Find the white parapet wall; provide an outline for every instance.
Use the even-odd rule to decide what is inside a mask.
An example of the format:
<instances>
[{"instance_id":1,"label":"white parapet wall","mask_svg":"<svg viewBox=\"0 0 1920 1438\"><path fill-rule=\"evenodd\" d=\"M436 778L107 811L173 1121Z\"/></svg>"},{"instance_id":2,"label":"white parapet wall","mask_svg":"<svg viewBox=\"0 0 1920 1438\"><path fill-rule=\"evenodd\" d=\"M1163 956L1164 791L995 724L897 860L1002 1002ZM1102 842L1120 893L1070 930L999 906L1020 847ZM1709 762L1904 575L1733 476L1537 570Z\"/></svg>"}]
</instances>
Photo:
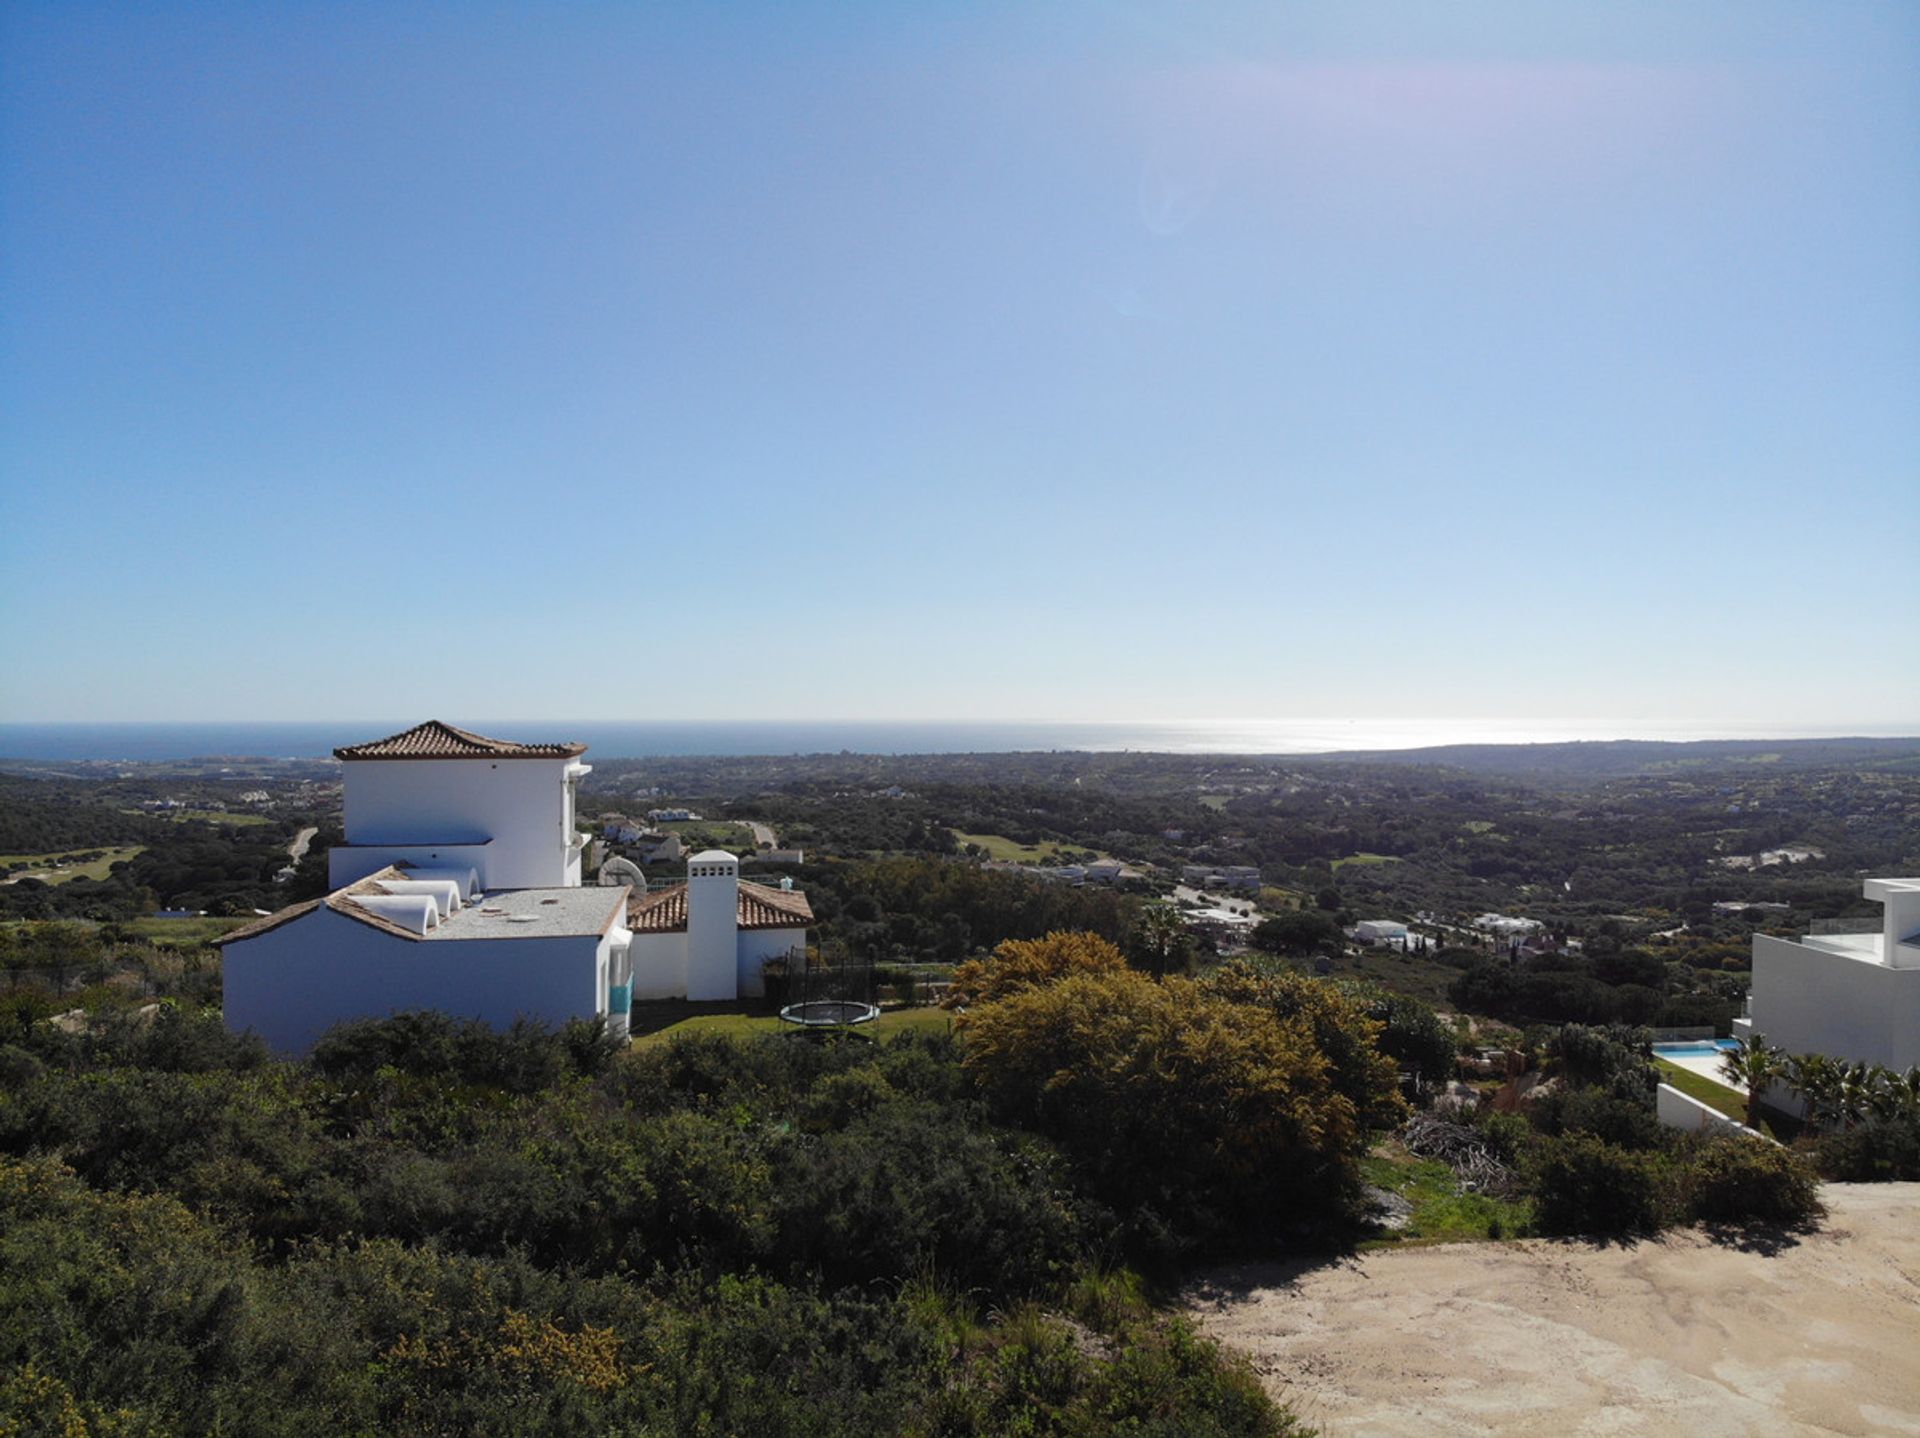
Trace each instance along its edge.
<instances>
[{"instance_id":1,"label":"white parapet wall","mask_svg":"<svg viewBox=\"0 0 1920 1438\"><path fill-rule=\"evenodd\" d=\"M1657 1111L1659 1122L1667 1127L1688 1131L1720 1131L1756 1137L1768 1137L1726 1116L1664 1082L1657 1087Z\"/></svg>"}]
</instances>

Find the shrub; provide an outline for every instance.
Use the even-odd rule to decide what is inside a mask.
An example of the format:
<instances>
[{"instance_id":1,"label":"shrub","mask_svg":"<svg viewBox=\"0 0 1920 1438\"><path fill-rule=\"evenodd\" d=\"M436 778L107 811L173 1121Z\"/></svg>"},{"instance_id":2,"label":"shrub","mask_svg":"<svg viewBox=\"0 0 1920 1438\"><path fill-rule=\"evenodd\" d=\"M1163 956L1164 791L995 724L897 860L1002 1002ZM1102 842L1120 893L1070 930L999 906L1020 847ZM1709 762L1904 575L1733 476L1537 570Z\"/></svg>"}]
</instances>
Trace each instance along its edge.
<instances>
[{"instance_id":1,"label":"shrub","mask_svg":"<svg viewBox=\"0 0 1920 1438\"><path fill-rule=\"evenodd\" d=\"M389 1067L414 1076L499 1088L515 1094L529 1094L553 1085L573 1067L575 1043L535 1021L518 1020L505 1032L497 1032L483 1021L450 1017L434 1011L415 1011L380 1020L359 1020L335 1026L315 1045L310 1062L316 1071L337 1081L362 1081Z\"/></svg>"},{"instance_id":2,"label":"shrub","mask_svg":"<svg viewBox=\"0 0 1920 1438\"><path fill-rule=\"evenodd\" d=\"M1528 1118L1539 1131L1550 1136L1573 1133L1587 1133L1620 1147L1642 1150L1661 1148L1665 1138L1651 1097L1635 1094L1623 1095L1608 1087L1559 1088L1543 1094L1528 1105Z\"/></svg>"},{"instance_id":3,"label":"shrub","mask_svg":"<svg viewBox=\"0 0 1920 1438\"><path fill-rule=\"evenodd\" d=\"M1236 960L1228 963L1204 985L1212 993L1271 1012L1284 1022L1302 1022L1310 1029L1314 1044L1328 1061L1332 1086L1353 1104L1357 1121L1366 1128L1380 1130L1396 1127L1406 1117L1406 1106L1399 1094L1396 1062L1384 1051L1387 1025L1365 996L1273 962ZM1450 1067L1452 1043L1448 1038Z\"/></svg>"},{"instance_id":4,"label":"shrub","mask_svg":"<svg viewBox=\"0 0 1920 1438\"><path fill-rule=\"evenodd\" d=\"M1920 1124L1909 1117L1871 1118L1847 1130L1822 1138L1814 1153L1819 1171L1830 1179L1851 1182L1904 1181L1920 1180Z\"/></svg>"},{"instance_id":5,"label":"shrub","mask_svg":"<svg viewBox=\"0 0 1920 1438\"><path fill-rule=\"evenodd\" d=\"M1080 974L982 1005L968 1016L962 1062L997 1113L1053 1137L1075 1161L1095 1196L1128 1217L1138 1236L1160 1226L1178 1239L1212 1238L1327 1214L1350 1198L1366 1136L1349 1098L1336 1091L1310 1021L1227 1000L1190 979L1157 980L1126 970L1116 973Z\"/></svg>"},{"instance_id":6,"label":"shrub","mask_svg":"<svg viewBox=\"0 0 1920 1438\"><path fill-rule=\"evenodd\" d=\"M1817 1194L1817 1178L1810 1164L1800 1155L1764 1139L1737 1135L1708 1138L1694 1153L1682 1174L1689 1217L1706 1221L1763 1221L1793 1224L1807 1223L1823 1211Z\"/></svg>"},{"instance_id":7,"label":"shrub","mask_svg":"<svg viewBox=\"0 0 1920 1438\"><path fill-rule=\"evenodd\" d=\"M1535 1161L1534 1186L1537 1225L1547 1233L1606 1236L1658 1231L1671 1211L1669 1174L1664 1159L1656 1154L1631 1152L1581 1132L1551 1139L1542 1144Z\"/></svg>"},{"instance_id":8,"label":"shrub","mask_svg":"<svg viewBox=\"0 0 1920 1438\"><path fill-rule=\"evenodd\" d=\"M1069 1271L1080 1240L1079 1219L1065 1198L1064 1167L1057 1152L1040 1139L982 1127L949 1126L923 1105L897 1102L876 1107L838 1131L820 1135L785 1154L777 1168L775 1203L779 1235L773 1251L798 1274L815 1273L832 1285L884 1282L915 1272L937 1272L954 1282L999 1297L1045 1290Z\"/></svg>"},{"instance_id":9,"label":"shrub","mask_svg":"<svg viewBox=\"0 0 1920 1438\"><path fill-rule=\"evenodd\" d=\"M1127 970L1126 958L1116 946L1096 934L1085 932L1054 932L1039 940L1005 940L985 959L969 959L956 967L945 1003L946 1007L970 1007L1004 997L1024 989L1053 982L1073 974L1113 974Z\"/></svg>"},{"instance_id":10,"label":"shrub","mask_svg":"<svg viewBox=\"0 0 1920 1438\"><path fill-rule=\"evenodd\" d=\"M1550 1050L1564 1076L1574 1083L1585 1085L1611 1085L1624 1080L1628 1087L1643 1089L1650 1100L1658 1082L1649 1057L1651 1035L1647 1030L1618 1025L1599 1027L1568 1023L1557 1030L1549 1040Z\"/></svg>"}]
</instances>

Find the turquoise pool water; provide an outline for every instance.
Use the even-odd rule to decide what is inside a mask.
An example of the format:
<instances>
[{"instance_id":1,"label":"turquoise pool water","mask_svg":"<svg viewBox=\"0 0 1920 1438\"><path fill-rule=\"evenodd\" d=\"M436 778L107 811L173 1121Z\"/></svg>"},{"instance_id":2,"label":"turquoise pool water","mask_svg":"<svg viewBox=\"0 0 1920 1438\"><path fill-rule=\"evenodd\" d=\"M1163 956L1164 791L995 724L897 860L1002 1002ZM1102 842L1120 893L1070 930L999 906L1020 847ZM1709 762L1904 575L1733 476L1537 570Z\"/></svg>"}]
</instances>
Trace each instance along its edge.
<instances>
[{"instance_id":1,"label":"turquoise pool water","mask_svg":"<svg viewBox=\"0 0 1920 1438\"><path fill-rule=\"evenodd\" d=\"M1653 1052L1663 1057L1714 1057L1720 1053L1741 1047L1738 1040L1726 1039L1653 1044Z\"/></svg>"}]
</instances>

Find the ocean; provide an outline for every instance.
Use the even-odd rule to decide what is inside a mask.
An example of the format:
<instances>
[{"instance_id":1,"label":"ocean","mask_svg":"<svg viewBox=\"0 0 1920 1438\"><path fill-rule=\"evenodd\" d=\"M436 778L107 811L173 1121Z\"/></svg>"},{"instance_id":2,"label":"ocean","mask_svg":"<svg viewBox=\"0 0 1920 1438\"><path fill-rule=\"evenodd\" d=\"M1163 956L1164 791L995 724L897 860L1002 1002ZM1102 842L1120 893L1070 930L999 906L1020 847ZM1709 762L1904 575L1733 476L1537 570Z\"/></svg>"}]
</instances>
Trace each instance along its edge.
<instances>
[{"instance_id":1,"label":"ocean","mask_svg":"<svg viewBox=\"0 0 1920 1438\"><path fill-rule=\"evenodd\" d=\"M1902 737L1920 734L1920 725L1802 726L1755 722L1670 722L1626 720L1511 720L1361 718L1179 721L743 721L739 722L450 720L483 734L517 740L586 742L593 757L610 758L699 755L786 755L848 752L876 754L983 753L1070 751L1253 754L1294 754L1413 749L1456 744L1520 744L1629 739L1683 742L1722 739L1771 740L1842 737ZM0 759L162 761L212 756L310 758L410 727L416 720L316 722L0 724Z\"/></svg>"}]
</instances>

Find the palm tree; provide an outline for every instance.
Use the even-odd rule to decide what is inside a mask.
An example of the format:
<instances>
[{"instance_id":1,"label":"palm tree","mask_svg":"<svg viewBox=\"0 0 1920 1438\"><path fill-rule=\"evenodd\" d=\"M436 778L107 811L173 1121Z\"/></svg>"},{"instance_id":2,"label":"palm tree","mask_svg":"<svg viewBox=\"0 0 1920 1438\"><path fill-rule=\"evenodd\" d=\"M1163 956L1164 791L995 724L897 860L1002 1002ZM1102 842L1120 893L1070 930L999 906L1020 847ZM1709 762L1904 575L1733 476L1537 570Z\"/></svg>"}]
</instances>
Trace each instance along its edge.
<instances>
[{"instance_id":1,"label":"palm tree","mask_svg":"<svg viewBox=\"0 0 1920 1438\"><path fill-rule=\"evenodd\" d=\"M1191 936L1177 910L1172 905L1157 903L1148 906L1140 916L1135 929L1135 938L1138 950L1150 971L1158 975L1186 969L1191 961L1193 944Z\"/></svg>"},{"instance_id":2,"label":"palm tree","mask_svg":"<svg viewBox=\"0 0 1920 1438\"><path fill-rule=\"evenodd\" d=\"M1880 1064L1872 1064L1869 1070L1869 1089L1866 1099L1866 1107L1876 1119L1884 1120L1894 1118L1902 1111L1903 1099L1900 1076L1890 1069Z\"/></svg>"},{"instance_id":3,"label":"palm tree","mask_svg":"<svg viewBox=\"0 0 1920 1438\"><path fill-rule=\"evenodd\" d=\"M1840 1081L1840 1066L1823 1054L1811 1053L1791 1056L1786 1065L1786 1081L1789 1088L1805 1105L1805 1120L1809 1127L1816 1129L1822 1128L1837 1104Z\"/></svg>"},{"instance_id":4,"label":"palm tree","mask_svg":"<svg viewBox=\"0 0 1920 1438\"><path fill-rule=\"evenodd\" d=\"M1838 1086L1838 1107L1844 1128L1851 1128L1867 1115L1872 1096L1875 1077L1872 1067L1863 1061L1843 1066L1840 1072Z\"/></svg>"},{"instance_id":5,"label":"palm tree","mask_svg":"<svg viewBox=\"0 0 1920 1438\"><path fill-rule=\"evenodd\" d=\"M1760 1104L1764 1092L1784 1071L1785 1056L1782 1051L1767 1044L1763 1035L1756 1033L1741 1040L1739 1047L1724 1052L1721 1063L1721 1074L1732 1084L1745 1087L1747 1091L1747 1126L1758 1131L1760 1124Z\"/></svg>"},{"instance_id":6,"label":"palm tree","mask_svg":"<svg viewBox=\"0 0 1920 1438\"><path fill-rule=\"evenodd\" d=\"M1914 1066L1897 1075L1890 1076L1889 1089L1895 1097L1897 1112L1920 1118L1920 1066Z\"/></svg>"}]
</instances>

